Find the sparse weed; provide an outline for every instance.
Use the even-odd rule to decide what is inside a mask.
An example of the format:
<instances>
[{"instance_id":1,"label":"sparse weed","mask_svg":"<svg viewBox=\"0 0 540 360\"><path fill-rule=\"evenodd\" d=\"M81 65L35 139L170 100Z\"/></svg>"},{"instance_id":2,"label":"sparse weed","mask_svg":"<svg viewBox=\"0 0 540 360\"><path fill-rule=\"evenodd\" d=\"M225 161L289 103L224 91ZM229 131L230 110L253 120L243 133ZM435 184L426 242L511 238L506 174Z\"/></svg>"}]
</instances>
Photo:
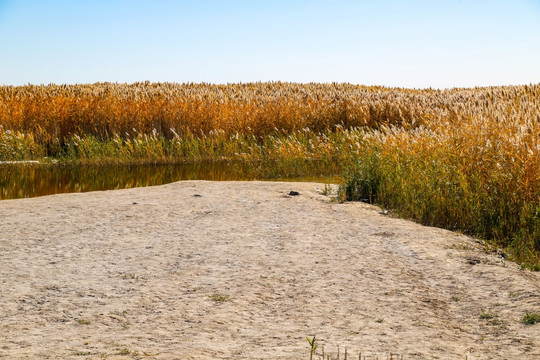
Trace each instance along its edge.
<instances>
[{"instance_id":1,"label":"sparse weed","mask_svg":"<svg viewBox=\"0 0 540 360\"><path fill-rule=\"evenodd\" d=\"M540 314L535 313L531 313L527 312L524 316L521 321L522 323L528 325L532 325L538 323L540 323Z\"/></svg>"},{"instance_id":2,"label":"sparse weed","mask_svg":"<svg viewBox=\"0 0 540 360\"><path fill-rule=\"evenodd\" d=\"M122 273L122 278L125 279L137 280L139 279L139 275L138 275L134 273L124 273L123 275Z\"/></svg>"},{"instance_id":3,"label":"sparse weed","mask_svg":"<svg viewBox=\"0 0 540 360\"><path fill-rule=\"evenodd\" d=\"M314 335L313 338L306 337L308 342L310 346L310 360L312 360L318 346L317 343L316 335Z\"/></svg>"},{"instance_id":4,"label":"sparse weed","mask_svg":"<svg viewBox=\"0 0 540 360\"><path fill-rule=\"evenodd\" d=\"M325 196L329 196L336 195L336 191L333 189L331 185L327 184L325 184L323 189L321 193Z\"/></svg>"},{"instance_id":5,"label":"sparse weed","mask_svg":"<svg viewBox=\"0 0 540 360\"><path fill-rule=\"evenodd\" d=\"M224 294L216 293L209 296L209 298L215 302L219 303L228 301L229 300L229 296Z\"/></svg>"},{"instance_id":6,"label":"sparse weed","mask_svg":"<svg viewBox=\"0 0 540 360\"><path fill-rule=\"evenodd\" d=\"M486 312L483 310L482 310L479 316L480 319L489 320L489 319L493 319L497 316L492 313L488 312Z\"/></svg>"}]
</instances>

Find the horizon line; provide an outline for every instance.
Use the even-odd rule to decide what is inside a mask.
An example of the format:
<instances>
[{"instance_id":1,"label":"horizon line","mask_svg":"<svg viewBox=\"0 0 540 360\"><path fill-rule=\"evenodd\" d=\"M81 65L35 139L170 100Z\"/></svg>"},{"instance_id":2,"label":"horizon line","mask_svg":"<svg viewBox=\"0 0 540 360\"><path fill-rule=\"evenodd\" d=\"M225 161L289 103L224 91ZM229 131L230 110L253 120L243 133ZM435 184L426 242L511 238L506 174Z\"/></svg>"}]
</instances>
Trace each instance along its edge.
<instances>
[{"instance_id":1,"label":"horizon line","mask_svg":"<svg viewBox=\"0 0 540 360\"><path fill-rule=\"evenodd\" d=\"M158 85L162 84L183 85L199 85L222 86L248 85L251 84L270 84L274 83L302 85L308 85L312 84L321 85L349 85L361 87L372 88L402 89L415 90L438 90L442 91L446 90L469 89L481 89L490 88L511 87L534 86L540 85L540 82L533 82L517 84L460 86L442 87L433 87L435 86L421 87L393 86L389 85L375 84L370 85L343 81L322 82L312 81L308 82L286 81L279 80L255 81L224 82L189 81L185 82L169 81L157 81L144 80L140 81L129 82L107 81L101 81L86 83L38 83L28 83L19 85L9 84L0 84L0 87L23 87L34 86L38 87L57 86L74 86L97 85L127 85L129 86L145 84L154 84Z\"/></svg>"}]
</instances>

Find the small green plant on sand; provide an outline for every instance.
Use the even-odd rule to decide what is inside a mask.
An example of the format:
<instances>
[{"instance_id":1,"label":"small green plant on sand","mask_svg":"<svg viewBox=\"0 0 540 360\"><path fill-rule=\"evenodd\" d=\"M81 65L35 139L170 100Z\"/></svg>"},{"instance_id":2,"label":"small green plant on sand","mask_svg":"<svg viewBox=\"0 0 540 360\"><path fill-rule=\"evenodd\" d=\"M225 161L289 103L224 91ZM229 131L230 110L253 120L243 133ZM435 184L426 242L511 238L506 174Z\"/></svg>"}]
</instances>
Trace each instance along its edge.
<instances>
[{"instance_id":1,"label":"small green plant on sand","mask_svg":"<svg viewBox=\"0 0 540 360\"><path fill-rule=\"evenodd\" d=\"M127 279L138 280L139 278L139 276L137 274L131 273L126 273L122 274L122 276L123 279Z\"/></svg>"},{"instance_id":2,"label":"small green plant on sand","mask_svg":"<svg viewBox=\"0 0 540 360\"><path fill-rule=\"evenodd\" d=\"M538 323L540 323L540 314L526 312L526 315L522 318L521 322L524 324L528 325L532 325Z\"/></svg>"},{"instance_id":3,"label":"small green plant on sand","mask_svg":"<svg viewBox=\"0 0 540 360\"><path fill-rule=\"evenodd\" d=\"M484 312L486 311L482 310L479 316L481 320L482 319L491 319L495 318L495 315L489 312Z\"/></svg>"},{"instance_id":4,"label":"small green plant on sand","mask_svg":"<svg viewBox=\"0 0 540 360\"><path fill-rule=\"evenodd\" d=\"M209 296L211 300L212 300L215 302L224 302L228 300L230 296L218 293L216 293Z\"/></svg>"},{"instance_id":5,"label":"small green plant on sand","mask_svg":"<svg viewBox=\"0 0 540 360\"><path fill-rule=\"evenodd\" d=\"M306 337L307 340L310 346L310 360L312 360L318 346L317 343L316 335L315 334L311 340L309 337Z\"/></svg>"}]
</instances>

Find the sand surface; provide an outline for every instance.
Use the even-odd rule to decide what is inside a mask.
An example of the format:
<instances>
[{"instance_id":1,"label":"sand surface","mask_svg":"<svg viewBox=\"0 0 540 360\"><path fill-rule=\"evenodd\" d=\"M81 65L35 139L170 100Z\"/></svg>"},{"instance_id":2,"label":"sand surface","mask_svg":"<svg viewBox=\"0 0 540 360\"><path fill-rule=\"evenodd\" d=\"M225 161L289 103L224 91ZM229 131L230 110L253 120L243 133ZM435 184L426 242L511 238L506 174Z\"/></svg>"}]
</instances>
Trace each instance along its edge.
<instances>
[{"instance_id":1,"label":"sand surface","mask_svg":"<svg viewBox=\"0 0 540 360\"><path fill-rule=\"evenodd\" d=\"M306 183L186 181L161 186L113 191L58 195L0 202L0 357L11 359L99 359L310 359L306 336L318 335L320 354L323 349L335 359L338 344L342 357L346 346L350 360L360 353L368 359L385 359L391 351L407 359L498 359L540 359L540 324L526 325L519 322L527 311L540 313L540 274L523 270L493 253L487 253L479 243L462 235L386 216L376 207L361 203L338 204L322 194L323 184ZM300 192L300 196L287 196L292 189Z\"/></svg>"}]
</instances>

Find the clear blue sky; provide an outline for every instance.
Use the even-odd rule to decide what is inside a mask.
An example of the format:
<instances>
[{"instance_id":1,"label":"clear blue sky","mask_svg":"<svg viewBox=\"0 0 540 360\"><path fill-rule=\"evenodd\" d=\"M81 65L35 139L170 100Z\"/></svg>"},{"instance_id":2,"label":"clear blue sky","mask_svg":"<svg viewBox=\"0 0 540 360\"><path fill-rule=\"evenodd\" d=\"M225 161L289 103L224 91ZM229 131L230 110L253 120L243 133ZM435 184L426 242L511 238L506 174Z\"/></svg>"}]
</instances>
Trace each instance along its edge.
<instances>
[{"instance_id":1,"label":"clear blue sky","mask_svg":"<svg viewBox=\"0 0 540 360\"><path fill-rule=\"evenodd\" d=\"M0 0L0 84L74 83L155 81L216 83L262 81L331 82L410 87L456 87L540 83L540 0L428 0L424 1L368 0L186 0L182 1L138 0Z\"/></svg>"}]
</instances>

